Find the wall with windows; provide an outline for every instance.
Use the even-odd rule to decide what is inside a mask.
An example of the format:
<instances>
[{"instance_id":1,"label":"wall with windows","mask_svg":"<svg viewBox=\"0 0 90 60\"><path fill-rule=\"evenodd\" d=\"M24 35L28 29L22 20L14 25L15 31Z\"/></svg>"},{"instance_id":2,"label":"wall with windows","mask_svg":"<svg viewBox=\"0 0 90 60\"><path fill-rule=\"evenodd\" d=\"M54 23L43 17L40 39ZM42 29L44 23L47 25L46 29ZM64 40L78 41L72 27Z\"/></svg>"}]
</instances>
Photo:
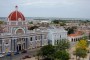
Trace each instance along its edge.
<instances>
[{"instance_id":1,"label":"wall with windows","mask_svg":"<svg viewBox=\"0 0 90 60\"><path fill-rule=\"evenodd\" d=\"M66 39L67 41L67 30L66 32L63 28L63 30L61 29L55 28L57 29L49 29L48 32L48 38L49 44L56 45L54 44L58 44L59 40L61 40Z\"/></svg>"}]
</instances>

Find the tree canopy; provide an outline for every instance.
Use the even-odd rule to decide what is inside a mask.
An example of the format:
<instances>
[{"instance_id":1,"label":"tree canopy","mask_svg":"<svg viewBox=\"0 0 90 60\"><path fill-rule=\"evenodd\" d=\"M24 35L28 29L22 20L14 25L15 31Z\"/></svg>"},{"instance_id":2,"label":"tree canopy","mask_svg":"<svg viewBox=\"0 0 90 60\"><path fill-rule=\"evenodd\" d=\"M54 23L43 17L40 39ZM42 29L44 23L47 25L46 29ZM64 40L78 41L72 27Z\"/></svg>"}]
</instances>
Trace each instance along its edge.
<instances>
[{"instance_id":1,"label":"tree canopy","mask_svg":"<svg viewBox=\"0 0 90 60\"><path fill-rule=\"evenodd\" d=\"M59 60L69 60L70 56L69 58L69 53L67 51L63 50L61 51L57 51L55 54L55 58Z\"/></svg>"},{"instance_id":2,"label":"tree canopy","mask_svg":"<svg viewBox=\"0 0 90 60\"><path fill-rule=\"evenodd\" d=\"M69 26L66 30L68 31L68 34L73 34L74 32L74 28L72 27L70 28Z\"/></svg>"},{"instance_id":3,"label":"tree canopy","mask_svg":"<svg viewBox=\"0 0 90 60\"><path fill-rule=\"evenodd\" d=\"M81 48L77 48L76 51L75 55L79 56L80 57L85 58L87 55L87 50Z\"/></svg>"},{"instance_id":4,"label":"tree canopy","mask_svg":"<svg viewBox=\"0 0 90 60\"><path fill-rule=\"evenodd\" d=\"M46 60L68 60L69 58L69 54L66 49L70 48L69 47L69 42L65 40L60 40L58 44L54 46L50 45L43 46L40 50L39 53L40 57L41 56Z\"/></svg>"},{"instance_id":5,"label":"tree canopy","mask_svg":"<svg viewBox=\"0 0 90 60\"><path fill-rule=\"evenodd\" d=\"M70 46L70 45L69 41L63 39L61 40L60 40L56 47L57 47L57 50L65 50L69 48Z\"/></svg>"},{"instance_id":6,"label":"tree canopy","mask_svg":"<svg viewBox=\"0 0 90 60\"><path fill-rule=\"evenodd\" d=\"M59 24L59 20L53 20L52 22L56 24Z\"/></svg>"},{"instance_id":7,"label":"tree canopy","mask_svg":"<svg viewBox=\"0 0 90 60\"><path fill-rule=\"evenodd\" d=\"M47 46L43 46L40 51L41 52L41 56L43 56L45 58L51 58L52 59L54 52L55 54L55 50L54 46L50 45L45 45Z\"/></svg>"},{"instance_id":8,"label":"tree canopy","mask_svg":"<svg viewBox=\"0 0 90 60\"><path fill-rule=\"evenodd\" d=\"M75 55L81 57L81 58L85 58L87 55L87 53L88 49L87 51L88 45L88 44L86 40L80 40L76 45Z\"/></svg>"},{"instance_id":9,"label":"tree canopy","mask_svg":"<svg viewBox=\"0 0 90 60\"><path fill-rule=\"evenodd\" d=\"M29 27L28 30L32 30L38 28L38 26L31 26L33 27Z\"/></svg>"},{"instance_id":10,"label":"tree canopy","mask_svg":"<svg viewBox=\"0 0 90 60\"><path fill-rule=\"evenodd\" d=\"M78 48L87 49L88 48L88 44L86 40L81 40L77 43L76 48Z\"/></svg>"},{"instance_id":11,"label":"tree canopy","mask_svg":"<svg viewBox=\"0 0 90 60\"><path fill-rule=\"evenodd\" d=\"M5 21L0 21L0 24L3 24L4 22Z\"/></svg>"}]
</instances>

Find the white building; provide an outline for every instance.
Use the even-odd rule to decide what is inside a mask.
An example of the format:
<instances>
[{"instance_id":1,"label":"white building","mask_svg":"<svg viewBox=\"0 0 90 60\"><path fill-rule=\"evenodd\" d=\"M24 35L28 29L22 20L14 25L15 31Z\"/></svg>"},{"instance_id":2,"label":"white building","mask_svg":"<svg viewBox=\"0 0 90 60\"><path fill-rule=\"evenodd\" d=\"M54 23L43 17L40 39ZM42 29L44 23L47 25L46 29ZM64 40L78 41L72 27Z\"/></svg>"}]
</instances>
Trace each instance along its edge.
<instances>
[{"instance_id":1,"label":"white building","mask_svg":"<svg viewBox=\"0 0 90 60\"><path fill-rule=\"evenodd\" d=\"M64 28L60 27L62 28L59 28L52 27L48 29L48 37L49 43L53 45L58 44L59 40L66 39L67 39L67 32Z\"/></svg>"}]
</instances>

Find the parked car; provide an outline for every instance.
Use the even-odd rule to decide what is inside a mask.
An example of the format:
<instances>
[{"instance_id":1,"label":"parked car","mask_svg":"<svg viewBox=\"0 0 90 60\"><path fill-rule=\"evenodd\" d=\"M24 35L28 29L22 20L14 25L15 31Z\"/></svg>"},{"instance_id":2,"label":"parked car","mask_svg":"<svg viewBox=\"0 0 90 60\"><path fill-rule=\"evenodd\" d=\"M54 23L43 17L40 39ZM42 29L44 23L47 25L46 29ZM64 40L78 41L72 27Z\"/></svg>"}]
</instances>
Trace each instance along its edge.
<instances>
[{"instance_id":1,"label":"parked car","mask_svg":"<svg viewBox=\"0 0 90 60\"><path fill-rule=\"evenodd\" d=\"M32 58L28 55L24 56L27 58Z\"/></svg>"},{"instance_id":2,"label":"parked car","mask_svg":"<svg viewBox=\"0 0 90 60\"><path fill-rule=\"evenodd\" d=\"M22 59L26 59L24 56Z\"/></svg>"},{"instance_id":3,"label":"parked car","mask_svg":"<svg viewBox=\"0 0 90 60\"><path fill-rule=\"evenodd\" d=\"M22 58L22 59L31 58L31 56L27 55Z\"/></svg>"},{"instance_id":4,"label":"parked car","mask_svg":"<svg viewBox=\"0 0 90 60\"><path fill-rule=\"evenodd\" d=\"M9 52L5 55L7 56L11 56L11 53Z\"/></svg>"},{"instance_id":5,"label":"parked car","mask_svg":"<svg viewBox=\"0 0 90 60\"><path fill-rule=\"evenodd\" d=\"M14 52L14 56L15 55L19 54L19 52Z\"/></svg>"},{"instance_id":6,"label":"parked car","mask_svg":"<svg viewBox=\"0 0 90 60\"><path fill-rule=\"evenodd\" d=\"M22 50L22 53L27 53L27 51L26 50Z\"/></svg>"}]
</instances>

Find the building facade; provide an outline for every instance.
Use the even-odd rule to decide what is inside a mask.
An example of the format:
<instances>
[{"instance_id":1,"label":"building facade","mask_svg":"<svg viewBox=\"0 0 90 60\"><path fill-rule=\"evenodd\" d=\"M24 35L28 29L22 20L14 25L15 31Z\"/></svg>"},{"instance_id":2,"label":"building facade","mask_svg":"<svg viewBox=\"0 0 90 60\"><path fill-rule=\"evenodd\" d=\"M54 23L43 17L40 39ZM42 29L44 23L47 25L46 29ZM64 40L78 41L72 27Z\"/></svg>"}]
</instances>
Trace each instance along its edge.
<instances>
[{"instance_id":1,"label":"building facade","mask_svg":"<svg viewBox=\"0 0 90 60\"><path fill-rule=\"evenodd\" d=\"M76 32L72 34L68 35L68 40L71 42L76 42L80 40L85 36L86 36L83 32L79 31Z\"/></svg>"},{"instance_id":2,"label":"building facade","mask_svg":"<svg viewBox=\"0 0 90 60\"><path fill-rule=\"evenodd\" d=\"M47 33L47 32L42 31L38 30L37 32L37 30L29 31L27 27L28 22L26 21L24 15L19 11L18 10L18 6L14 7L17 9L14 11L8 16L7 21L3 28L3 33L0 33L0 53L15 52L21 51L24 50L37 48L48 44Z\"/></svg>"},{"instance_id":3,"label":"building facade","mask_svg":"<svg viewBox=\"0 0 90 60\"><path fill-rule=\"evenodd\" d=\"M67 31L63 28L62 27L60 28L52 27L48 29L48 39L50 44L54 45L59 44L57 43L61 40L67 40L68 36L67 38Z\"/></svg>"}]
</instances>

